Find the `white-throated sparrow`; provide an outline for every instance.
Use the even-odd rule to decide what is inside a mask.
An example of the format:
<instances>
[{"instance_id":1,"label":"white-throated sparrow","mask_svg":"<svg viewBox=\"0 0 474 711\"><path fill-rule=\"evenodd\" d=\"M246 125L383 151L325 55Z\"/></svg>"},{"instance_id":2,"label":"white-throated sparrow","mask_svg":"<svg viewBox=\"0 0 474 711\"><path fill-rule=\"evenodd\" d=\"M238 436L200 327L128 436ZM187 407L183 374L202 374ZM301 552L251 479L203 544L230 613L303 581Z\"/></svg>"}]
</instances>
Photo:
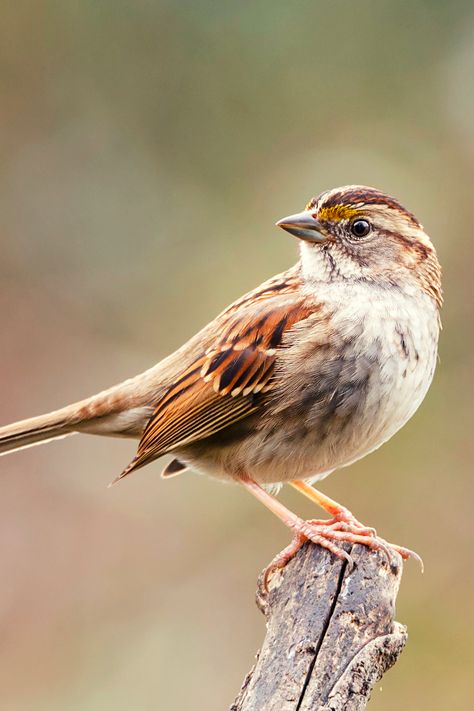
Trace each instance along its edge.
<instances>
[{"instance_id":1,"label":"white-throated sparrow","mask_svg":"<svg viewBox=\"0 0 474 711\"><path fill-rule=\"evenodd\" d=\"M365 186L347 186L322 193L311 201L304 211L276 223L301 240L301 259L293 268L272 278L231 305L178 350L146 372L87 399L54 412L0 428L0 454L77 432L139 438L138 453L118 479L169 452L175 457L162 473L166 477L190 468L241 483L295 531L295 540L273 564L283 565L305 538L321 544L340 556L348 557L338 544L342 541L360 542L378 549L387 545L346 510L308 485L339 467L346 466L382 445L410 418L421 403L432 380L436 362L441 296L440 268L434 248L418 220L395 199ZM288 482L333 514L331 521L304 521L287 509L261 485ZM409 550L393 546L406 558Z\"/></svg>"}]
</instances>

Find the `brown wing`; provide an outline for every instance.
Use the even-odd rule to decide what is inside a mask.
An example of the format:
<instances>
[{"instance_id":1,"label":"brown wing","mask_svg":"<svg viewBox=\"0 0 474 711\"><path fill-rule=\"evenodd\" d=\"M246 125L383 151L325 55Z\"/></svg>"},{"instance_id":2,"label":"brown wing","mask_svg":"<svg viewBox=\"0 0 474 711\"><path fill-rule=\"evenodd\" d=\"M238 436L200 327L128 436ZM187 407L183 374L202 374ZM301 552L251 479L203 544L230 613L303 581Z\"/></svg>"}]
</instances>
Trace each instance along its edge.
<instances>
[{"instance_id":1,"label":"brown wing","mask_svg":"<svg viewBox=\"0 0 474 711\"><path fill-rule=\"evenodd\" d=\"M134 459L118 479L164 454L210 436L246 417L258 408L257 394L272 388L272 376L278 348L285 333L295 324L315 312L317 306L299 289L299 275L294 269L269 281L231 306L215 320L216 335L212 346L200 354L167 391L159 402L144 432Z\"/></svg>"}]
</instances>

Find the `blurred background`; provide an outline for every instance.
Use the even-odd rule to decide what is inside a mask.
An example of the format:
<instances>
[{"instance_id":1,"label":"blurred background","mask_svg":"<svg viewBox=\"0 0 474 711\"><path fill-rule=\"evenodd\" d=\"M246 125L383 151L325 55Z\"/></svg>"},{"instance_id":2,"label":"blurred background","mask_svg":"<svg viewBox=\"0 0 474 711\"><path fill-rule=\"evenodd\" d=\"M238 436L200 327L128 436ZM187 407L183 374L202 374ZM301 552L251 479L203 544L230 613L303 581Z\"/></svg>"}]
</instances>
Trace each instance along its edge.
<instances>
[{"instance_id":1,"label":"blurred background","mask_svg":"<svg viewBox=\"0 0 474 711\"><path fill-rule=\"evenodd\" d=\"M438 374L423 407L407 427L380 451L325 481L322 488L389 539L416 549L426 561L424 576L413 562L406 565L396 617L409 627L410 641L398 664L375 689L371 710L472 708L473 620L472 602L473 470L473 270L472 205L474 162L474 8L469 0L285 1L91 1L19 0L3 5L0 27L0 171L2 424L59 407L145 369L175 348L237 296L296 261L296 242L272 224L324 189L353 182L371 184L395 195L421 219L436 245L443 265L446 303ZM158 461L111 490L105 487L134 455L135 442L77 436L1 459L0 532L0 706L11 711L223 710L231 703L264 635L264 620L253 603L257 573L290 538L283 526L244 491L191 473L164 483ZM315 515L313 506L286 489L280 498L307 518Z\"/></svg>"}]
</instances>

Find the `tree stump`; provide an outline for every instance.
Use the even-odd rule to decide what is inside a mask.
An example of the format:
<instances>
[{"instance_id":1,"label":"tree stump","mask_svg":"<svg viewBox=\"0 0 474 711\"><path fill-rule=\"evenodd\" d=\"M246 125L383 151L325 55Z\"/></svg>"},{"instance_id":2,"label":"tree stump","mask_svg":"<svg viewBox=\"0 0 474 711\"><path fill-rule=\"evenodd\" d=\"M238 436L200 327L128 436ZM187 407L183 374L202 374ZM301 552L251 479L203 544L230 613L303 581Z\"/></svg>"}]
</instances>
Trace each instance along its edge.
<instances>
[{"instance_id":1,"label":"tree stump","mask_svg":"<svg viewBox=\"0 0 474 711\"><path fill-rule=\"evenodd\" d=\"M390 562L383 551L376 552L360 545L346 547L356 564L350 571L348 564L320 547L307 543L283 571L272 576L268 594L257 592L257 603L267 619L267 633L256 663L247 676L230 711L359 711L365 708L374 685L397 660L407 640L406 628L394 621L395 604L402 573L402 560L396 553Z\"/></svg>"}]
</instances>

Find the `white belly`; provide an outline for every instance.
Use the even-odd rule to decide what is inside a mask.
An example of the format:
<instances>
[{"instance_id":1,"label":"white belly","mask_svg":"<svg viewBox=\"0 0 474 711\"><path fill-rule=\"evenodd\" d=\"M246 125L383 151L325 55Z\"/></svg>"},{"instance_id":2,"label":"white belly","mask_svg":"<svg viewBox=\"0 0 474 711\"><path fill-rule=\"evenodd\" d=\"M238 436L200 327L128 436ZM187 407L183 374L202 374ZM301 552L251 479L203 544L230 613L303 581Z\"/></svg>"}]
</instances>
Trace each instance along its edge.
<instances>
[{"instance_id":1,"label":"white belly","mask_svg":"<svg viewBox=\"0 0 474 711\"><path fill-rule=\"evenodd\" d=\"M439 326L436 306L428 296L418 293L416 299L404 294L380 291L375 302L373 289L369 289L370 300L365 285L354 285L350 300L344 288L344 301L337 304L337 294L331 295L329 284L325 295L332 315L325 343L317 326L305 325L305 332L293 333L294 341L282 350L280 379L281 385L271 397L266 412L255 416L243 436L227 446L204 447L189 462L196 468L219 477L238 477L244 472L261 483L274 483L297 479L317 480L335 469L350 464L381 445L406 423L421 403L430 385L435 369Z\"/></svg>"},{"instance_id":2,"label":"white belly","mask_svg":"<svg viewBox=\"0 0 474 711\"><path fill-rule=\"evenodd\" d=\"M400 293L395 300L392 293L386 301L381 293L379 302L369 304L361 298L354 300L354 307L339 309L337 319L349 322L364 325L354 341L354 360L360 367L361 373L355 377L355 383L360 381L362 385L358 388L354 386L349 373L347 385L342 375L334 390L334 397L340 397L340 403L331 416L322 439L309 433L298 454L294 448L286 453L289 460L298 463L298 478L320 479L335 469L352 463L380 446L394 435L413 415L423 400L432 381L436 364L439 327L437 309L429 297L419 296L416 302ZM314 434L318 427L325 427L323 406L320 411L322 424L314 419ZM284 476L284 468L277 465L279 476ZM345 398L339 395L345 388L350 392ZM366 314L361 313L361 306L364 302L367 306ZM316 372L314 376L316 383L322 374Z\"/></svg>"},{"instance_id":3,"label":"white belly","mask_svg":"<svg viewBox=\"0 0 474 711\"><path fill-rule=\"evenodd\" d=\"M375 339L384 344L385 356L380 362L376 371L361 414L360 430L366 433L366 441L361 452L354 452L355 456L347 460L346 465L383 444L411 418L423 400L431 383L435 371L439 328L437 310L427 296L422 308L415 308L402 297L393 312L385 317L375 313L362 339L362 348L370 349ZM383 312L384 306L382 302L379 309Z\"/></svg>"}]
</instances>

